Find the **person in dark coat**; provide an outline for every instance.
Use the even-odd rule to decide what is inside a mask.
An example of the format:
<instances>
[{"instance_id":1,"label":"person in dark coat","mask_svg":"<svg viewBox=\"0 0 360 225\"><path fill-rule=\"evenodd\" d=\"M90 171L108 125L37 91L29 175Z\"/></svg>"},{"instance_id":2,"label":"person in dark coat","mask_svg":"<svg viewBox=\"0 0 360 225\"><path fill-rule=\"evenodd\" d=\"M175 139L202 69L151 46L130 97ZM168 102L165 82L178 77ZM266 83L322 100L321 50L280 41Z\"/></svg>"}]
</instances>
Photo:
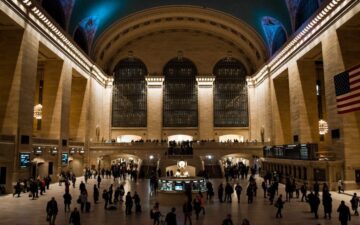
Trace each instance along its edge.
<instances>
[{"instance_id":1,"label":"person in dark coat","mask_svg":"<svg viewBox=\"0 0 360 225\"><path fill-rule=\"evenodd\" d=\"M327 193L323 195L323 199L324 215L325 220L327 217L327 215L329 219L331 219L332 207L332 198L330 193L328 191Z\"/></svg>"},{"instance_id":2,"label":"person in dark coat","mask_svg":"<svg viewBox=\"0 0 360 225\"><path fill-rule=\"evenodd\" d=\"M254 195L253 190L251 185L250 184L247 188L246 193L248 197L248 204L251 204L253 201L253 197Z\"/></svg>"},{"instance_id":3,"label":"person in dark coat","mask_svg":"<svg viewBox=\"0 0 360 225\"><path fill-rule=\"evenodd\" d=\"M191 220L192 212L193 208L192 207L191 200L190 202L189 200L185 202L183 206L184 220L184 225L188 224L187 223L188 220L189 222L189 224L192 225L192 218Z\"/></svg>"},{"instance_id":4,"label":"person in dark coat","mask_svg":"<svg viewBox=\"0 0 360 225\"><path fill-rule=\"evenodd\" d=\"M103 198L105 202L104 207L104 209L107 209L109 202L109 198L108 194L106 190L103 190L102 198Z\"/></svg>"},{"instance_id":5,"label":"person in dark coat","mask_svg":"<svg viewBox=\"0 0 360 225\"><path fill-rule=\"evenodd\" d=\"M98 201L99 199L99 191L96 185L97 184L94 184L93 193L93 197L95 205Z\"/></svg>"},{"instance_id":6,"label":"person in dark coat","mask_svg":"<svg viewBox=\"0 0 360 225\"><path fill-rule=\"evenodd\" d=\"M316 220L318 217L318 209L320 204L320 200L319 195L315 193L312 203L313 204L312 206L313 212L315 215Z\"/></svg>"},{"instance_id":7,"label":"person in dark coat","mask_svg":"<svg viewBox=\"0 0 360 225\"><path fill-rule=\"evenodd\" d=\"M167 214L165 219L166 225L177 225L177 221L175 211L177 210L174 207L170 210L172 211Z\"/></svg>"},{"instance_id":8,"label":"person in dark coat","mask_svg":"<svg viewBox=\"0 0 360 225\"><path fill-rule=\"evenodd\" d=\"M56 217L58 212L58 208L57 203L54 197L52 197L52 198L47 204L46 210L47 214L47 220L49 221L49 225L54 225L55 223Z\"/></svg>"},{"instance_id":9,"label":"person in dark coat","mask_svg":"<svg viewBox=\"0 0 360 225\"><path fill-rule=\"evenodd\" d=\"M126 213L126 215L130 215L131 214L131 210L133 205L133 201L132 199L131 194L132 193L128 192L125 199Z\"/></svg>"},{"instance_id":10,"label":"person in dark coat","mask_svg":"<svg viewBox=\"0 0 360 225\"><path fill-rule=\"evenodd\" d=\"M19 180L14 187L15 191L13 195L13 198L15 195L19 195L16 197L20 197L21 190L21 186Z\"/></svg>"},{"instance_id":11,"label":"person in dark coat","mask_svg":"<svg viewBox=\"0 0 360 225\"><path fill-rule=\"evenodd\" d=\"M224 191L223 184L221 183L218 188L218 197L220 202L223 202L223 195Z\"/></svg>"},{"instance_id":12,"label":"person in dark coat","mask_svg":"<svg viewBox=\"0 0 360 225\"><path fill-rule=\"evenodd\" d=\"M97 178L97 182L98 188L100 188L101 180L102 180L100 176L100 173Z\"/></svg>"},{"instance_id":13,"label":"person in dark coat","mask_svg":"<svg viewBox=\"0 0 360 225\"><path fill-rule=\"evenodd\" d=\"M282 213L281 213L284 206L285 201L282 200L282 195L280 194L278 199L275 204L275 206L277 209L276 218L282 218Z\"/></svg>"},{"instance_id":14,"label":"person in dark coat","mask_svg":"<svg viewBox=\"0 0 360 225\"><path fill-rule=\"evenodd\" d=\"M240 198L242 190L242 188L240 184L238 182L236 186L235 185L235 190L237 196L238 202L239 204L240 202Z\"/></svg>"},{"instance_id":15,"label":"person in dark coat","mask_svg":"<svg viewBox=\"0 0 360 225\"><path fill-rule=\"evenodd\" d=\"M351 216L349 207L345 205L345 202L343 201L341 201L340 205L337 210L337 211L339 214L339 220L341 223L341 225L347 225L349 220L351 220Z\"/></svg>"},{"instance_id":16,"label":"person in dark coat","mask_svg":"<svg viewBox=\"0 0 360 225\"><path fill-rule=\"evenodd\" d=\"M75 207L70 216L69 222L70 224L72 223L74 225L81 225L80 220L80 214L76 207Z\"/></svg>"},{"instance_id":17,"label":"person in dark coat","mask_svg":"<svg viewBox=\"0 0 360 225\"><path fill-rule=\"evenodd\" d=\"M113 184L111 184L108 191L109 203L112 204L113 204L112 197L113 199Z\"/></svg>"},{"instance_id":18,"label":"person in dark coat","mask_svg":"<svg viewBox=\"0 0 360 225\"><path fill-rule=\"evenodd\" d=\"M226 219L223 220L222 225L233 225L233 222L231 218L231 214L228 214L226 218Z\"/></svg>"},{"instance_id":19,"label":"person in dark coat","mask_svg":"<svg viewBox=\"0 0 360 225\"><path fill-rule=\"evenodd\" d=\"M225 200L223 201L226 201L230 203L232 202L232 198L231 196L234 191L232 186L231 186L228 182L225 187Z\"/></svg>"},{"instance_id":20,"label":"person in dark coat","mask_svg":"<svg viewBox=\"0 0 360 225\"><path fill-rule=\"evenodd\" d=\"M352 199L350 200L351 204L351 207L354 212L354 215L357 216L359 215L358 210L359 202L359 198L358 198L356 193L354 193Z\"/></svg>"},{"instance_id":21,"label":"person in dark coat","mask_svg":"<svg viewBox=\"0 0 360 225\"><path fill-rule=\"evenodd\" d=\"M200 219L199 218L199 216L201 209L201 200L199 195L198 195L194 198L193 203L193 204L196 216L196 220Z\"/></svg>"},{"instance_id":22,"label":"person in dark coat","mask_svg":"<svg viewBox=\"0 0 360 225\"><path fill-rule=\"evenodd\" d=\"M135 205L135 211L137 212L141 212L141 207L140 202L141 200L139 196L136 191L135 192L132 198L133 198Z\"/></svg>"},{"instance_id":23,"label":"person in dark coat","mask_svg":"<svg viewBox=\"0 0 360 225\"><path fill-rule=\"evenodd\" d=\"M65 210L65 212L69 211L70 213L70 206L72 199L72 197L70 193L69 192L65 192L65 194L63 195Z\"/></svg>"},{"instance_id":24,"label":"person in dark coat","mask_svg":"<svg viewBox=\"0 0 360 225\"><path fill-rule=\"evenodd\" d=\"M261 186L262 186L263 191L264 195L264 198L266 198L267 189L267 185L265 181L263 181Z\"/></svg>"}]
</instances>

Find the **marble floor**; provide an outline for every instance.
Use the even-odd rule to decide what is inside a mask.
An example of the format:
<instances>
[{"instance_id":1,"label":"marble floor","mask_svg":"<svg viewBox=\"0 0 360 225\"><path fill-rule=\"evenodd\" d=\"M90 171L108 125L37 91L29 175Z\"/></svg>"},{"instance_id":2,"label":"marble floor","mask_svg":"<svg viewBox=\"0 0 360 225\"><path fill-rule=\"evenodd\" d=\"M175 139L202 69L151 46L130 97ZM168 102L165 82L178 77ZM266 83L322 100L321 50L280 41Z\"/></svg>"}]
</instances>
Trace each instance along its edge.
<instances>
[{"instance_id":1,"label":"marble floor","mask_svg":"<svg viewBox=\"0 0 360 225\"><path fill-rule=\"evenodd\" d=\"M245 193L242 194L240 205L234 195L232 203L219 203L215 197L213 203L206 203L206 216L201 215L197 222L193 215L193 225L221 225L223 220L228 213L232 214L234 224L241 224L241 221L245 218L249 219L251 225L273 225L277 224L290 225L331 225L340 224L336 210L341 200L345 200L346 204L350 205L350 195L342 194L338 194L332 191L333 203L333 218L330 220L323 219L323 209L321 204L319 211L319 219L314 219L314 215L309 212L309 207L307 203L301 202L297 199L292 199L290 203L286 203L284 207L282 219L275 219L276 208L269 204L268 200L263 198L261 194L262 190L258 190L258 195L255 199L253 204L247 204ZM28 194L24 194L19 198L11 196L13 195L0 196L0 224L15 225L38 225L47 224L45 210L47 201L52 197L56 198L59 208L59 213L56 220L56 225L69 224L69 213L65 213L62 196L64 192L64 185L53 184L47 192L36 200L29 199ZM129 225L148 224L153 224L149 214L151 206L156 202L156 196L150 196L149 191L149 180L141 180L136 183L126 180L125 185L125 191L137 191L141 198L143 212L140 214L125 215L125 205L118 205L117 211L106 211L103 209L104 203L100 195L100 201L98 204L93 204L90 213L81 213L81 224L86 225L125 224ZM182 225L184 220L181 203L175 204L170 200L160 205L160 210L165 215L173 205L177 210L178 225ZM75 202L79 194L78 185L83 178L78 178L76 188L70 188L70 192L73 197L73 202L71 207L80 206ZM101 186L100 194L101 195L103 188L107 188L114 181L111 179L103 179ZM87 188L91 197L89 199L92 203L92 188L96 180L92 179L88 181ZM360 225L360 216L353 216L350 225ZM216 192L218 184L225 181L220 179L212 180ZM242 188L246 187L247 181L241 181ZM284 188L281 184L280 193L284 193ZM260 188L260 178L256 179Z\"/></svg>"}]
</instances>

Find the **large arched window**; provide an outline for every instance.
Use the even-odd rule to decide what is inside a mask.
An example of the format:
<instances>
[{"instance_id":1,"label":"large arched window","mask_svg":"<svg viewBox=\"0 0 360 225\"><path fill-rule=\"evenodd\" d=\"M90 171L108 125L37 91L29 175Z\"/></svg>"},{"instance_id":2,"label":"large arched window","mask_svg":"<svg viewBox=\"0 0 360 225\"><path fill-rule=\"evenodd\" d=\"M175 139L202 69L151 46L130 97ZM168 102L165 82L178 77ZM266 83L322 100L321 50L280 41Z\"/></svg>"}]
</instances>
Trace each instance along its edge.
<instances>
[{"instance_id":1,"label":"large arched window","mask_svg":"<svg viewBox=\"0 0 360 225\"><path fill-rule=\"evenodd\" d=\"M42 6L51 17L64 29L66 29L66 20L65 16L64 11L61 4L58 0L43 0L42 2Z\"/></svg>"},{"instance_id":2,"label":"large arched window","mask_svg":"<svg viewBox=\"0 0 360 225\"><path fill-rule=\"evenodd\" d=\"M178 57L169 61L164 68L163 74L165 75L163 114L163 127L194 127L198 126L197 96L197 91L196 80L197 70L193 62L188 59L182 57Z\"/></svg>"},{"instance_id":3,"label":"large arched window","mask_svg":"<svg viewBox=\"0 0 360 225\"><path fill-rule=\"evenodd\" d=\"M215 76L214 93L214 127L248 127L248 98L246 80L246 76L247 72L243 64L236 59L230 57L220 60L215 66L213 72Z\"/></svg>"},{"instance_id":4,"label":"large arched window","mask_svg":"<svg viewBox=\"0 0 360 225\"><path fill-rule=\"evenodd\" d=\"M119 62L114 71L113 101L112 114L112 127L147 127L147 101L145 77L147 73L146 65L141 60L134 58L128 58Z\"/></svg>"}]
</instances>

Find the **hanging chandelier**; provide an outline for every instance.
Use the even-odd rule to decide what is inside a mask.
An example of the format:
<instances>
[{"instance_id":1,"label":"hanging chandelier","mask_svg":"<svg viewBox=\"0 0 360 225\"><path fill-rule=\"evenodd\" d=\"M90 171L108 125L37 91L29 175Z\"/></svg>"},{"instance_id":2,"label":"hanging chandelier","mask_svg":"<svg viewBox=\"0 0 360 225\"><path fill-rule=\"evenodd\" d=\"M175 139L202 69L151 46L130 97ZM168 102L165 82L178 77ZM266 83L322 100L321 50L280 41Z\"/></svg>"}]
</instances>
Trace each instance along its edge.
<instances>
[{"instance_id":1,"label":"hanging chandelier","mask_svg":"<svg viewBox=\"0 0 360 225\"><path fill-rule=\"evenodd\" d=\"M324 120L320 119L322 120L319 120L319 134L322 135L326 135L324 134L328 133L328 123Z\"/></svg>"},{"instance_id":2,"label":"hanging chandelier","mask_svg":"<svg viewBox=\"0 0 360 225\"><path fill-rule=\"evenodd\" d=\"M41 104L37 104L39 105L34 106L34 118L38 120L41 120L42 118L42 110L43 106Z\"/></svg>"}]
</instances>

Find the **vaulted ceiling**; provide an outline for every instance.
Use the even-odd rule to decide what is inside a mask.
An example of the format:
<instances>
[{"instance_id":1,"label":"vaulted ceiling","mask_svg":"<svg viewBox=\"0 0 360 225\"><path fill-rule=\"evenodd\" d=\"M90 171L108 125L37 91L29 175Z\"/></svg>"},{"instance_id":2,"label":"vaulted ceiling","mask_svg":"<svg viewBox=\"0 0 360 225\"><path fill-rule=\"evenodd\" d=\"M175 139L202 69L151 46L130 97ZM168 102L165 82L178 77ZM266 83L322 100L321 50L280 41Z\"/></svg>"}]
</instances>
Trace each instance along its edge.
<instances>
[{"instance_id":1,"label":"vaulted ceiling","mask_svg":"<svg viewBox=\"0 0 360 225\"><path fill-rule=\"evenodd\" d=\"M180 5L178 6L195 6L218 11L227 14L244 22L254 29L268 46L268 51L269 55L273 54L282 44L286 42L287 37L299 28L320 6L322 2L327 0L220 0L127 0L39 0L45 10L66 30L74 37L80 46L88 53L90 53L94 43L104 32L116 22L136 13L148 9L156 7Z\"/></svg>"}]
</instances>

